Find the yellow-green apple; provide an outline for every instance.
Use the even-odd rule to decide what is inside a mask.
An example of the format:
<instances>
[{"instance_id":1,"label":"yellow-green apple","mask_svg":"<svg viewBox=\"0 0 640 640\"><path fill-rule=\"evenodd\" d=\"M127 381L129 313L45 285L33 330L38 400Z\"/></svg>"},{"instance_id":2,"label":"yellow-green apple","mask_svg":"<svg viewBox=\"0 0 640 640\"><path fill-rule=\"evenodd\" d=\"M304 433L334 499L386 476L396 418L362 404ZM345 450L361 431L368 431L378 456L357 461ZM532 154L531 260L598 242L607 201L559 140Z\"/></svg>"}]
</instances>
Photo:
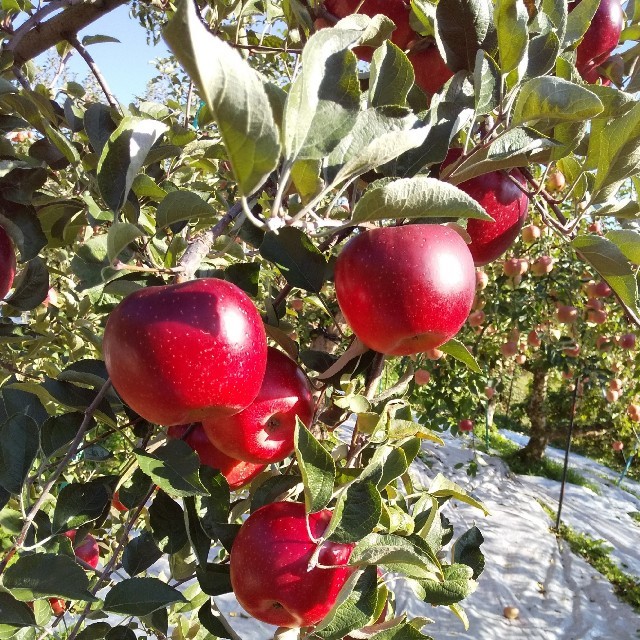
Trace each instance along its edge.
<instances>
[{"instance_id":1,"label":"yellow-green apple","mask_svg":"<svg viewBox=\"0 0 640 640\"><path fill-rule=\"evenodd\" d=\"M261 318L249 297L234 284L214 278L205 278L179 284L145 288L128 295L110 314L104 334L103 351L107 369L114 387L126 404L148 421L168 426L198 421L205 418L238 413L252 402L260 389L266 366L267 347L265 331Z\"/></svg>"},{"instance_id":2,"label":"yellow-green apple","mask_svg":"<svg viewBox=\"0 0 640 640\"><path fill-rule=\"evenodd\" d=\"M221 451L232 458L260 464L279 462L291 454L294 449L294 435L297 417L308 427L311 423L314 410L314 403L310 383L301 368L292 360L276 348L269 347L265 374L260 391L254 401L246 408L240 412L231 416L202 420L203 430L211 442Z\"/></svg>"},{"instance_id":3,"label":"yellow-green apple","mask_svg":"<svg viewBox=\"0 0 640 640\"><path fill-rule=\"evenodd\" d=\"M414 378L417 385L424 385L428 384L431 378L431 375L429 371L424 369L417 369L414 375Z\"/></svg>"},{"instance_id":4,"label":"yellow-green apple","mask_svg":"<svg viewBox=\"0 0 640 640\"><path fill-rule=\"evenodd\" d=\"M168 429L167 434L170 438L183 439L197 454L201 463L218 470L225 478L231 490L236 490L246 485L265 469L266 465L237 460L218 450L208 438L201 424L197 423L191 430L189 425L181 425L173 426Z\"/></svg>"},{"instance_id":5,"label":"yellow-green apple","mask_svg":"<svg viewBox=\"0 0 640 640\"><path fill-rule=\"evenodd\" d=\"M354 545L327 541L322 544L318 557L318 566L308 568L318 544L309 537L304 504L290 502L274 502L258 509L243 523L234 541L230 556L230 574L233 591L240 605L254 618L273 625L292 628L312 626L321 621L334 605L341 589L355 569L346 566ZM308 515L308 530L316 541L322 536L331 518L331 512L326 509Z\"/></svg>"},{"instance_id":6,"label":"yellow-green apple","mask_svg":"<svg viewBox=\"0 0 640 640\"><path fill-rule=\"evenodd\" d=\"M466 244L459 234L447 227L433 224L410 225L379 228L363 232L351 239L338 255L335 267L335 286L338 302L348 324L359 339L371 349L389 355L409 355L437 347L446 342L457 333L467 319L473 302L475 289L475 271L472 257Z\"/></svg>"},{"instance_id":7,"label":"yellow-green apple","mask_svg":"<svg viewBox=\"0 0 640 640\"><path fill-rule=\"evenodd\" d=\"M16 257L12 241L4 228L0 226L0 299L4 298L12 287L16 270Z\"/></svg>"}]
</instances>

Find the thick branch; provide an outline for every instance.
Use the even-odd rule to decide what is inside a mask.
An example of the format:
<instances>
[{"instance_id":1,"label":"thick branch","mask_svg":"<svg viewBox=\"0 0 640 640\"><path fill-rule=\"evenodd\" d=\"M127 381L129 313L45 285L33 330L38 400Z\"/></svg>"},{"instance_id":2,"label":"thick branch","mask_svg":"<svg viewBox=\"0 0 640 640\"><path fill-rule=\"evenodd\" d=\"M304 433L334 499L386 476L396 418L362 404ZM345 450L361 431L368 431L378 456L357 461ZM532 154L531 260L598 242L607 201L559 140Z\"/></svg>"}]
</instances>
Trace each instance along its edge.
<instances>
[{"instance_id":1,"label":"thick branch","mask_svg":"<svg viewBox=\"0 0 640 640\"><path fill-rule=\"evenodd\" d=\"M5 50L12 52L14 56L14 63L19 66L36 57L62 41L74 36L80 31L107 13L120 6L126 4L126 0L91 0L76 4L65 2L56 3L56 8L69 4L68 8L58 13L45 22L39 22L44 15L39 12L32 17L32 27L23 32L19 28L11 40L5 45ZM46 13L50 12L48 4Z\"/></svg>"}]
</instances>

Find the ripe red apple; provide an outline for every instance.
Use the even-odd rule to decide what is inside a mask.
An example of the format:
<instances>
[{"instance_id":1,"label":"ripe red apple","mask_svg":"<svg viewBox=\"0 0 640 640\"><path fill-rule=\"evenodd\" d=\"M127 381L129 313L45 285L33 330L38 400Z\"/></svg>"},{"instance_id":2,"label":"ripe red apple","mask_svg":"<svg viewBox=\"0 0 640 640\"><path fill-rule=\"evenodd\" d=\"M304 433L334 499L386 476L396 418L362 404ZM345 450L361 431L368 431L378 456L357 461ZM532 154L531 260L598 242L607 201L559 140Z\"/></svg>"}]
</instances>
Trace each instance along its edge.
<instances>
[{"instance_id":1,"label":"ripe red apple","mask_svg":"<svg viewBox=\"0 0 640 640\"><path fill-rule=\"evenodd\" d=\"M294 449L294 434L296 423L296 415L308 428L313 417L314 405L310 383L302 370L294 361L275 348L269 346L268 350L266 371L261 388L255 400L244 410L231 416L203 420L202 425L209 440L221 451L232 458L260 464L279 462L291 454Z\"/></svg>"},{"instance_id":2,"label":"ripe red apple","mask_svg":"<svg viewBox=\"0 0 640 640\"><path fill-rule=\"evenodd\" d=\"M613 343L612 339L604 336L598 336L596 339L596 347L599 351L606 352L610 351L613 347Z\"/></svg>"},{"instance_id":3,"label":"ripe red apple","mask_svg":"<svg viewBox=\"0 0 640 640\"><path fill-rule=\"evenodd\" d=\"M532 224L525 226L522 230L522 238L525 243L533 243L541 237L541 229L537 225Z\"/></svg>"},{"instance_id":4,"label":"ripe red apple","mask_svg":"<svg viewBox=\"0 0 640 640\"><path fill-rule=\"evenodd\" d=\"M476 266L487 264L497 259L511 246L517 237L526 219L529 202L529 198L511 180L506 172L496 171L476 177L457 185L463 191L478 202L493 219L493 221L470 219L467 224L467 232L472 241L469 248ZM462 149L454 149L449 151L443 167L456 160L462 153ZM526 182L519 170L513 169L510 174L525 187Z\"/></svg>"},{"instance_id":5,"label":"ripe red apple","mask_svg":"<svg viewBox=\"0 0 640 640\"><path fill-rule=\"evenodd\" d=\"M337 18L341 19L356 12L372 17L378 14L384 14L395 23L396 27L390 37L390 41L404 51L415 35L409 24L410 8L408 4L401 0L324 0L325 9ZM363 60L370 61L373 55L373 49L369 47L357 47L355 51L356 55Z\"/></svg>"},{"instance_id":6,"label":"ripe red apple","mask_svg":"<svg viewBox=\"0 0 640 640\"><path fill-rule=\"evenodd\" d=\"M562 349L564 353L565 354L569 357L577 358L580 355L581 349L580 345L576 344L573 344L575 345L565 347Z\"/></svg>"},{"instance_id":7,"label":"ripe red apple","mask_svg":"<svg viewBox=\"0 0 640 640\"><path fill-rule=\"evenodd\" d=\"M247 484L265 469L266 465L237 460L228 456L217 449L207 437L201 424L197 424L184 440L198 455L202 464L207 465L218 470L226 479L231 490L235 490ZM172 438L182 439L190 425L178 425L168 428L167 435Z\"/></svg>"},{"instance_id":8,"label":"ripe red apple","mask_svg":"<svg viewBox=\"0 0 640 640\"><path fill-rule=\"evenodd\" d=\"M488 399L492 399L495 395L496 391L494 387L488 386L486 386L484 390L485 394Z\"/></svg>"},{"instance_id":9,"label":"ripe red apple","mask_svg":"<svg viewBox=\"0 0 640 640\"><path fill-rule=\"evenodd\" d=\"M596 297L608 297L612 295L612 290L606 282L601 281L596 284L594 291Z\"/></svg>"},{"instance_id":10,"label":"ripe red apple","mask_svg":"<svg viewBox=\"0 0 640 640\"><path fill-rule=\"evenodd\" d=\"M516 355L518 348L518 343L511 341L507 341L500 346L500 351L504 357L510 357Z\"/></svg>"},{"instance_id":11,"label":"ripe red apple","mask_svg":"<svg viewBox=\"0 0 640 640\"><path fill-rule=\"evenodd\" d=\"M589 27L577 49L577 55L576 66L579 72L585 80L591 81L595 68L604 63L618 44L624 23L622 7L619 0L601 0ZM571 0L569 4L569 12L576 7L580 0Z\"/></svg>"},{"instance_id":12,"label":"ripe red apple","mask_svg":"<svg viewBox=\"0 0 640 640\"><path fill-rule=\"evenodd\" d=\"M77 530L69 530L62 534L71 540L74 547L74 552L77 557L95 569L99 561L99 549L97 541L91 534L87 534L80 544L76 546L75 541Z\"/></svg>"},{"instance_id":13,"label":"ripe red apple","mask_svg":"<svg viewBox=\"0 0 640 640\"><path fill-rule=\"evenodd\" d=\"M547 178L545 182L545 187L547 191L552 193L560 191L564 188L566 184L566 180L564 174L558 170L554 170L548 174Z\"/></svg>"},{"instance_id":14,"label":"ripe red apple","mask_svg":"<svg viewBox=\"0 0 640 640\"><path fill-rule=\"evenodd\" d=\"M473 302L475 287L475 271L471 255L464 240L452 229L441 225L418 224L374 229L364 232L351 239L338 255L335 268L335 286L338 302L348 324L363 343L376 351L391 355L408 355L436 347L446 342L458 332L468 316Z\"/></svg>"},{"instance_id":15,"label":"ripe red apple","mask_svg":"<svg viewBox=\"0 0 640 640\"><path fill-rule=\"evenodd\" d=\"M640 422L640 405L632 403L628 406L627 411L628 415L632 421Z\"/></svg>"},{"instance_id":16,"label":"ripe red apple","mask_svg":"<svg viewBox=\"0 0 640 640\"><path fill-rule=\"evenodd\" d=\"M489 279L488 275L486 272L478 270L476 273L476 288L479 290L483 290L487 287Z\"/></svg>"},{"instance_id":17,"label":"ripe red apple","mask_svg":"<svg viewBox=\"0 0 640 640\"><path fill-rule=\"evenodd\" d=\"M55 616L59 616L63 614L66 610L66 600L59 598L50 598L49 601L52 611Z\"/></svg>"},{"instance_id":18,"label":"ripe red apple","mask_svg":"<svg viewBox=\"0 0 640 640\"><path fill-rule=\"evenodd\" d=\"M612 444L612 449L617 452L623 451L624 447L624 443L621 441L614 441Z\"/></svg>"},{"instance_id":19,"label":"ripe red apple","mask_svg":"<svg viewBox=\"0 0 640 640\"><path fill-rule=\"evenodd\" d=\"M529 332L527 338L527 342L529 346L536 348L541 346L541 339L537 331L533 330Z\"/></svg>"},{"instance_id":20,"label":"ripe red apple","mask_svg":"<svg viewBox=\"0 0 640 640\"><path fill-rule=\"evenodd\" d=\"M258 509L244 522L234 541L230 557L230 572L233 591L241 606L254 618L273 625L295 628L314 625L324 618L335 603L340 590L353 571L347 564L354 545L324 542L319 554L318 564L334 568L315 567L309 570L308 565L317 546L309 537L305 520L305 508L303 504L288 502L275 502ZM310 533L316 538L322 537L332 513L326 509L308 516Z\"/></svg>"},{"instance_id":21,"label":"ripe red apple","mask_svg":"<svg viewBox=\"0 0 640 640\"><path fill-rule=\"evenodd\" d=\"M573 380L574 378L574 373L573 371L569 369L562 372L562 377L566 380Z\"/></svg>"},{"instance_id":22,"label":"ripe red apple","mask_svg":"<svg viewBox=\"0 0 640 640\"><path fill-rule=\"evenodd\" d=\"M542 276L547 274L551 272L553 268L554 259L549 256L541 256L534 261L531 266L531 271L533 275L538 276Z\"/></svg>"},{"instance_id":23,"label":"ripe red apple","mask_svg":"<svg viewBox=\"0 0 640 640\"><path fill-rule=\"evenodd\" d=\"M602 310L596 310L590 309L587 314L587 321L591 323L599 325L605 323L607 319L607 315L606 311Z\"/></svg>"},{"instance_id":24,"label":"ripe red apple","mask_svg":"<svg viewBox=\"0 0 640 640\"><path fill-rule=\"evenodd\" d=\"M431 375L429 371L424 369L417 369L414 375L414 378L417 385L424 385L428 384L431 378Z\"/></svg>"},{"instance_id":25,"label":"ripe red apple","mask_svg":"<svg viewBox=\"0 0 640 640\"><path fill-rule=\"evenodd\" d=\"M621 348L626 350L630 350L635 348L636 341L636 337L634 333L629 333L621 335L618 339L618 344Z\"/></svg>"},{"instance_id":26,"label":"ripe red apple","mask_svg":"<svg viewBox=\"0 0 640 640\"><path fill-rule=\"evenodd\" d=\"M468 419L463 419L459 421L458 425L458 429L463 432L468 432L473 431L474 425L472 420Z\"/></svg>"},{"instance_id":27,"label":"ripe red apple","mask_svg":"<svg viewBox=\"0 0 640 640\"><path fill-rule=\"evenodd\" d=\"M590 223L587 227L587 231L588 229L589 233L599 235L603 235L601 223L598 221L594 221L596 222Z\"/></svg>"},{"instance_id":28,"label":"ripe red apple","mask_svg":"<svg viewBox=\"0 0 640 640\"><path fill-rule=\"evenodd\" d=\"M605 395L608 402L615 402L619 399L620 395L621 394L617 391L611 389L607 389Z\"/></svg>"},{"instance_id":29,"label":"ripe red apple","mask_svg":"<svg viewBox=\"0 0 640 640\"><path fill-rule=\"evenodd\" d=\"M417 48L413 50L408 54L408 58L413 66L415 75L415 84L419 87L430 97L439 91L454 74L446 65L438 49L435 44L430 46Z\"/></svg>"},{"instance_id":30,"label":"ripe red apple","mask_svg":"<svg viewBox=\"0 0 640 640\"><path fill-rule=\"evenodd\" d=\"M600 299L596 298L589 298L587 301L586 306L588 309L599 310L603 310L604 308L604 304Z\"/></svg>"},{"instance_id":31,"label":"ripe red apple","mask_svg":"<svg viewBox=\"0 0 640 640\"><path fill-rule=\"evenodd\" d=\"M559 322L568 324L576 322L578 315L578 310L576 307L569 305L559 305L556 310L556 316Z\"/></svg>"},{"instance_id":32,"label":"ripe red apple","mask_svg":"<svg viewBox=\"0 0 640 640\"><path fill-rule=\"evenodd\" d=\"M483 325L486 319L486 315L484 311L479 310L470 314L468 318L468 322L471 327L478 327Z\"/></svg>"},{"instance_id":33,"label":"ripe red apple","mask_svg":"<svg viewBox=\"0 0 640 640\"><path fill-rule=\"evenodd\" d=\"M520 259L516 258L510 258L503 263L503 271L507 276L515 279L525 274L529 268L529 264L527 260Z\"/></svg>"},{"instance_id":34,"label":"ripe red apple","mask_svg":"<svg viewBox=\"0 0 640 640\"><path fill-rule=\"evenodd\" d=\"M261 318L249 297L234 284L213 277L183 283L142 289L127 296L110 314L104 334L103 351L106 365L114 387L126 404L148 421L167 426L198 421L203 418L238 413L252 402L260 389L266 366L267 345L265 332Z\"/></svg>"},{"instance_id":35,"label":"ripe red apple","mask_svg":"<svg viewBox=\"0 0 640 640\"><path fill-rule=\"evenodd\" d=\"M0 299L4 298L12 287L16 270L16 257L13 244L8 234L3 227L0 227Z\"/></svg>"},{"instance_id":36,"label":"ripe red apple","mask_svg":"<svg viewBox=\"0 0 640 640\"><path fill-rule=\"evenodd\" d=\"M609 388L615 391L620 391L622 390L623 382L622 380L618 378L614 378L609 381Z\"/></svg>"}]
</instances>

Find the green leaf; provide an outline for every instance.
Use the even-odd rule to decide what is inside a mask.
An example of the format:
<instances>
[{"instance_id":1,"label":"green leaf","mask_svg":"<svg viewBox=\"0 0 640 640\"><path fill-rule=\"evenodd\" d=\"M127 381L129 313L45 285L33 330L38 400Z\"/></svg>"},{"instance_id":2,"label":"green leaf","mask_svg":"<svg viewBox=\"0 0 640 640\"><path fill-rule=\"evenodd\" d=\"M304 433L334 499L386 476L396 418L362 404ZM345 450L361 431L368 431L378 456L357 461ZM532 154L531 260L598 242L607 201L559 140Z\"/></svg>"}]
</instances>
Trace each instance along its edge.
<instances>
[{"instance_id":1,"label":"green leaf","mask_svg":"<svg viewBox=\"0 0 640 640\"><path fill-rule=\"evenodd\" d=\"M411 624L406 622L387 630L383 631L375 635L375 640L435 640L430 636L424 635L421 631Z\"/></svg>"},{"instance_id":2,"label":"green leaf","mask_svg":"<svg viewBox=\"0 0 640 640\"><path fill-rule=\"evenodd\" d=\"M477 584L472 578L473 570L465 564L456 564L443 567L444 577L444 581L428 580L420 581L420 585L424 591L420 595L424 601L434 606L441 605L449 605L457 603L472 594L477 589Z\"/></svg>"},{"instance_id":3,"label":"green leaf","mask_svg":"<svg viewBox=\"0 0 640 640\"><path fill-rule=\"evenodd\" d=\"M134 451L139 465L143 472L149 476L160 488L170 495L181 497L197 495L207 495L206 489L202 484L198 475L200 464L197 454L183 440L171 439L163 446L155 450L153 454L140 450Z\"/></svg>"},{"instance_id":4,"label":"green leaf","mask_svg":"<svg viewBox=\"0 0 640 640\"><path fill-rule=\"evenodd\" d=\"M562 48L564 50L580 41L591 24L594 15L600 3L600 0L580 0L568 14L567 19L566 31L564 37Z\"/></svg>"},{"instance_id":5,"label":"green leaf","mask_svg":"<svg viewBox=\"0 0 640 640\"><path fill-rule=\"evenodd\" d=\"M208 31L202 23L191 0L181 0L173 17L163 31L163 36L169 47L195 83L215 120L221 137L227 150L240 192L247 197L258 189L277 165L280 155L280 142L270 103L262 81L255 71L241 55L228 44Z\"/></svg>"},{"instance_id":6,"label":"green leaf","mask_svg":"<svg viewBox=\"0 0 640 640\"><path fill-rule=\"evenodd\" d=\"M69 413L56 416L52 416L43 424L40 435L40 445L45 456L49 457L71 443L78 431L84 419L84 414L80 413Z\"/></svg>"},{"instance_id":7,"label":"green leaf","mask_svg":"<svg viewBox=\"0 0 640 640\"><path fill-rule=\"evenodd\" d=\"M122 504L131 509L141 505L152 488L154 486L149 477L138 468L134 472L118 489L119 499Z\"/></svg>"},{"instance_id":8,"label":"green leaf","mask_svg":"<svg viewBox=\"0 0 640 640\"><path fill-rule=\"evenodd\" d=\"M282 274L290 285L307 291L319 293L326 279L326 259L307 236L299 229L292 227L286 227L276 232L267 232L260 247L260 254L267 260L277 265Z\"/></svg>"},{"instance_id":9,"label":"green leaf","mask_svg":"<svg viewBox=\"0 0 640 640\"><path fill-rule=\"evenodd\" d=\"M528 62L526 72L526 77L531 78L544 75L553 70L560 50L560 42L556 33L552 31L534 37L529 41L528 58Z\"/></svg>"},{"instance_id":10,"label":"green leaf","mask_svg":"<svg viewBox=\"0 0 640 640\"><path fill-rule=\"evenodd\" d=\"M330 539L343 543L359 541L374 530L380 520L382 509L382 502L380 493L374 483L368 482L354 482L339 494L328 530Z\"/></svg>"},{"instance_id":11,"label":"green leaf","mask_svg":"<svg viewBox=\"0 0 640 640\"><path fill-rule=\"evenodd\" d=\"M269 478L256 489L251 498L251 511L252 513L261 507L274 501L281 496L295 487L302 484L302 478L298 475L276 475Z\"/></svg>"},{"instance_id":12,"label":"green leaf","mask_svg":"<svg viewBox=\"0 0 640 640\"><path fill-rule=\"evenodd\" d=\"M45 132L48 138L63 155L69 163L75 165L80 163L80 157L77 149L69 140L58 131L52 127L48 123L44 123Z\"/></svg>"},{"instance_id":13,"label":"green leaf","mask_svg":"<svg viewBox=\"0 0 640 640\"><path fill-rule=\"evenodd\" d=\"M200 520L198 511L196 507L196 502L194 497L189 497L184 499L185 509L186 526L188 538L199 565L202 566L206 565L209 552L211 545L211 540L207 535Z\"/></svg>"},{"instance_id":14,"label":"green leaf","mask_svg":"<svg viewBox=\"0 0 640 640\"><path fill-rule=\"evenodd\" d=\"M473 579L476 581L484 569L485 565L485 558L479 547L484 543L484 538L478 528L474 526L459 537L453 547L453 559L455 563L460 563L465 564L473 570Z\"/></svg>"},{"instance_id":15,"label":"green leaf","mask_svg":"<svg viewBox=\"0 0 640 640\"><path fill-rule=\"evenodd\" d=\"M497 34L500 56L500 65L503 73L506 74L518 68L527 55L528 37L527 25L528 19L528 13L524 3L520 0L498 0L494 15L497 30Z\"/></svg>"},{"instance_id":16,"label":"green leaf","mask_svg":"<svg viewBox=\"0 0 640 640\"><path fill-rule=\"evenodd\" d=\"M208 632L217 638L229 640L231 639L231 634L220 620L223 617L219 611L213 611L211 602L207 601L198 611L198 620Z\"/></svg>"},{"instance_id":17,"label":"green leaf","mask_svg":"<svg viewBox=\"0 0 640 640\"><path fill-rule=\"evenodd\" d=\"M636 278L623 253L611 240L595 235L577 236L571 243L573 247L583 259L589 262L626 305L632 309L634 313L638 314L638 294Z\"/></svg>"},{"instance_id":18,"label":"green leaf","mask_svg":"<svg viewBox=\"0 0 640 640\"><path fill-rule=\"evenodd\" d=\"M110 136L117 128L112 118L112 113L110 108L104 104L94 103L89 106L86 111L84 117L84 127L92 147L96 153L101 154Z\"/></svg>"},{"instance_id":19,"label":"green leaf","mask_svg":"<svg viewBox=\"0 0 640 640\"><path fill-rule=\"evenodd\" d=\"M58 597L66 599L94 602L98 599L88 592L89 580L83 569L71 557L61 554L34 554L21 557L5 571L3 578L3 584L18 600L27 601L47 597Z\"/></svg>"},{"instance_id":20,"label":"green leaf","mask_svg":"<svg viewBox=\"0 0 640 640\"><path fill-rule=\"evenodd\" d=\"M168 130L168 126L158 121L134 117L125 117L117 128L110 136L101 153L97 168L98 184L102 197L112 211L118 213L125 203L134 180L143 165L151 148L164 133Z\"/></svg>"},{"instance_id":21,"label":"green leaf","mask_svg":"<svg viewBox=\"0 0 640 640\"><path fill-rule=\"evenodd\" d=\"M434 178L419 176L420 177L399 179L392 182L373 183L365 192L354 208L352 220L356 223L386 219L414 218L473 218L492 221L492 219L478 203L464 192L452 185Z\"/></svg>"},{"instance_id":22,"label":"green leaf","mask_svg":"<svg viewBox=\"0 0 640 640\"><path fill-rule=\"evenodd\" d=\"M149 509L150 524L154 539L163 553L174 554L181 550L188 542L188 536L182 508L163 491L158 491Z\"/></svg>"},{"instance_id":23,"label":"green leaf","mask_svg":"<svg viewBox=\"0 0 640 640\"><path fill-rule=\"evenodd\" d=\"M481 369L473 355L469 351L466 346L456 339L454 338L439 347L438 348L442 351L467 365L474 373L481 373Z\"/></svg>"},{"instance_id":24,"label":"green leaf","mask_svg":"<svg viewBox=\"0 0 640 640\"><path fill-rule=\"evenodd\" d=\"M158 206L156 216L156 225L158 230L179 222L197 220L212 221L216 213L215 209L201 198L198 194L188 191L179 190L168 193Z\"/></svg>"},{"instance_id":25,"label":"green leaf","mask_svg":"<svg viewBox=\"0 0 640 640\"><path fill-rule=\"evenodd\" d=\"M129 244L138 238L144 236L144 232L135 225L130 223L123 222L121 223L115 223L109 228L107 240L107 252L110 263L113 263L123 250L127 248Z\"/></svg>"},{"instance_id":26,"label":"green leaf","mask_svg":"<svg viewBox=\"0 0 640 640\"><path fill-rule=\"evenodd\" d=\"M213 596L221 595L232 592L232 587L230 577L230 570L229 565L210 563L206 563L196 569L196 575L200 586L203 592L208 595Z\"/></svg>"},{"instance_id":27,"label":"green leaf","mask_svg":"<svg viewBox=\"0 0 640 640\"><path fill-rule=\"evenodd\" d=\"M136 176L132 185L132 190L138 198L147 197L159 203L168 193L159 186L156 181L149 176L143 173L141 173Z\"/></svg>"},{"instance_id":28,"label":"green leaf","mask_svg":"<svg viewBox=\"0 0 640 640\"><path fill-rule=\"evenodd\" d=\"M304 205L310 202L313 197L319 194L322 189L324 182L320 176L322 165L321 161L313 159L305 160L301 159L294 162L291 171L291 179Z\"/></svg>"},{"instance_id":29,"label":"green leaf","mask_svg":"<svg viewBox=\"0 0 640 640\"><path fill-rule=\"evenodd\" d=\"M480 509L485 515L489 515L488 509L480 502L468 494L461 486L446 478L439 472L431 483L428 492L431 496L438 498L452 498Z\"/></svg>"},{"instance_id":30,"label":"green leaf","mask_svg":"<svg viewBox=\"0 0 640 640\"><path fill-rule=\"evenodd\" d=\"M0 426L0 485L10 493L19 494L26 479L37 454L39 446L39 431L38 426L32 418L23 414L17 414L12 416Z\"/></svg>"},{"instance_id":31,"label":"green leaf","mask_svg":"<svg viewBox=\"0 0 640 640\"><path fill-rule=\"evenodd\" d=\"M63 487L58 494L52 521L52 532L57 533L71 529L76 529L85 524L97 520L103 513L109 504L111 495L106 478L79 483L70 483Z\"/></svg>"},{"instance_id":32,"label":"green leaf","mask_svg":"<svg viewBox=\"0 0 640 640\"><path fill-rule=\"evenodd\" d=\"M82 37L82 45L87 46L92 44L109 43L118 43L122 42L113 36L99 35L87 36Z\"/></svg>"},{"instance_id":33,"label":"green leaf","mask_svg":"<svg viewBox=\"0 0 640 640\"><path fill-rule=\"evenodd\" d=\"M336 474L335 464L330 454L317 440L300 420L297 416L294 440L296 458L301 472L304 485L305 504L307 513L314 513L326 507L331 500Z\"/></svg>"},{"instance_id":34,"label":"green leaf","mask_svg":"<svg viewBox=\"0 0 640 640\"><path fill-rule=\"evenodd\" d=\"M475 110L478 115L488 114L498 106L500 101L502 82L499 69L492 57L482 50L479 50L476 57L473 80L474 80Z\"/></svg>"},{"instance_id":35,"label":"green leaf","mask_svg":"<svg viewBox=\"0 0 640 640\"><path fill-rule=\"evenodd\" d=\"M627 259L634 264L640 264L640 233L630 230L613 230L605 234L606 238L616 245Z\"/></svg>"},{"instance_id":36,"label":"green leaf","mask_svg":"<svg viewBox=\"0 0 640 640\"><path fill-rule=\"evenodd\" d=\"M100 622L89 625L77 635L77 640L103 640L111 629L110 625L104 622Z\"/></svg>"},{"instance_id":37,"label":"green leaf","mask_svg":"<svg viewBox=\"0 0 640 640\"><path fill-rule=\"evenodd\" d=\"M10 593L0 592L0 625L8 625L14 627L24 627L35 626L36 622L34 613L28 605L15 599Z\"/></svg>"},{"instance_id":38,"label":"green leaf","mask_svg":"<svg viewBox=\"0 0 640 640\"><path fill-rule=\"evenodd\" d=\"M148 615L157 610L177 602L188 602L179 591L156 578L129 578L118 583L107 593L104 603L104 609L122 615L142 616Z\"/></svg>"},{"instance_id":39,"label":"green leaf","mask_svg":"<svg viewBox=\"0 0 640 640\"><path fill-rule=\"evenodd\" d=\"M7 304L20 311L30 311L39 305L45 300L50 286L49 273L46 264L43 259L38 256L29 261L14 282L15 289L12 295L6 299Z\"/></svg>"},{"instance_id":40,"label":"green leaf","mask_svg":"<svg viewBox=\"0 0 640 640\"><path fill-rule=\"evenodd\" d=\"M22 206L12 203L7 203L0 199L0 225L5 229L20 252L20 261L27 261L35 258L38 254L47 244L47 237L43 231L43 223L40 217L43 211L41 208L37 214L33 207L27 206Z\"/></svg>"},{"instance_id":41,"label":"green leaf","mask_svg":"<svg viewBox=\"0 0 640 640\"><path fill-rule=\"evenodd\" d=\"M406 106L407 97L414 83L415 75L413 68L406 55L395 45L388 40L383 45L375 50L370 66L369 89L369 104L373 107L378 107L390 105Z\"/></svg>"},{"instance_id":42,"label":"green leaf","mask_svg":"<svg viewBox=\"0 0 640 640\"><path fill-rule=\"evenodd\" d=\"M541 120L548 120L557 122L589 120L603 111L603 104L597 96L586 88L557 77L545 76L531 79L523 84L516 100L513 115L512 124L516 125Z\"/></svg>"},{"instance_id":43,"label":"green leaf","mask_svg":"<svg viewBox=\"0 0 640 640\"><path fill-rule=\"evenodd\" d=\"M162 553L153 539L152 534L148 531L142 531L139 535L128 542L124 550L122 557L122 566L128 575L132 577L147 570L158 560L162 557Z\"/></svg>"}]
</instances>

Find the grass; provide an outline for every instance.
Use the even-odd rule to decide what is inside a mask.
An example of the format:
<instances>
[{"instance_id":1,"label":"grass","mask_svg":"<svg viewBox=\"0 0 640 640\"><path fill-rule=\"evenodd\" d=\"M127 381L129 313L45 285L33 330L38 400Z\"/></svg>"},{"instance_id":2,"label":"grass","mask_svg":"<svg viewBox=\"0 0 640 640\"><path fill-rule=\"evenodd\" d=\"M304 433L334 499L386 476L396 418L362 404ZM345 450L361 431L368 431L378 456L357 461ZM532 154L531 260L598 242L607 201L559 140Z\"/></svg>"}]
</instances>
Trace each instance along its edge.
<instances>
[{"instance_id":1,"label":"grass","mask_svg":"<svg viewBox=\"0 0 640 640\"><path fill-rule=\"evenodd\" d=\"M494 433L490 435L490 447L496 450L501 458L506 462L512 472L521 475L530 475L543 477L560 482L563 474L563 464L547 458L529 463L525 463L517 457L517 453L520 449L519 445L498 434ZM567 482L589 488L597 494L601 493L598 485L590 481L570 467L567 471Z\"/></svg>"},{"instance_id":2,"label":"grass","mask_svg":"<svg viewBox=\"0 0 640 640\"><path fill-rule=\"evenodd\" d=\"M640 613L640 580L622 571L611 558L611 552L613 548L604 541L576 531L567 525L561 523L559 532L554 532L568 544L572 552L584 559L608 580L612 584L614 592L618 598L631 606L636 612ZM555 523L556 515L547 505L539 501L542 507Z\"/></svg>"}]
</instances>

